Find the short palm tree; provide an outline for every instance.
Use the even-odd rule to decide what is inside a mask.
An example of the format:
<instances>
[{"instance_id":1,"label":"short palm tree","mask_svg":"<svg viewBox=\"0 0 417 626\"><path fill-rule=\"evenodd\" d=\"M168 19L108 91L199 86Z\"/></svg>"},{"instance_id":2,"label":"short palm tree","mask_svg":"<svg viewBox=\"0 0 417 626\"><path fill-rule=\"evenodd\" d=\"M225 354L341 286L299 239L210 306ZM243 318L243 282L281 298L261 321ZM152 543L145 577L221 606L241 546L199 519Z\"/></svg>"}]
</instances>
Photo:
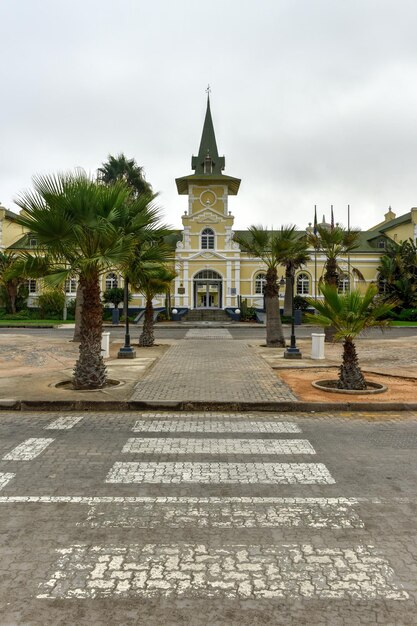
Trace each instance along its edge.
<instances>
[{"instance_id":1,"label":"short palm tree","mask_svg":"<svg viewBox=\"0 0 417 626\"><path fill-rule=\"evenodd\" d=\"M127 264L143 231L153 226L158 218L157 212L142 201L132 202L129 188L122 182L109 186L100 184L80 170L73 173L34 177L34 190L23 193L15 202L25 211L15 220L36 235L40 246L44 248L50 263L50 275L45 279L51 284L61 285L69 276L77 275L83 292L83 304L81 315L79 356L74 369L73 382L75 389L99 389L105 385L107 377L106 368L101 354L102 312L99 279L102 273L112 268ZM129 223L129 233L125 225Z\"/></svg>"},{"instance_id":2,"label":"short palm tree","mask_svg":"<svg viewBox=\"0 0 417 626\"><path fill-rule=\"evenodd\" d=\"M144 295L146 303L142 331L139 337L139 345L143 347L149 347L154 345L154 312L152 300L159 294L166 293L176 275L175 271L161 264L159 267L155 267L147 276L143 272L141 280L136 286L138 291Z\"/></svg>"},{"instance_id":3,"label":"short palm tree","mask_svg":"<svg viewBox=\"0 0 417 626\"><path fill-rule=\"evenodd\" d=\"M312 323L325 327L333 326L336 340L343 340L343 354L337 387L341 389L354 390L366 390L366 382L359 365L354 339L361 333L369 328L377 326L382 328L389 325L389 320L384 319L389 311L395 306L397 302L384 302L376 301L377 289L376 285L370 284L363 295L357 290L343 294L339 294L336 287L332 285L321 284L319 288L323 296L323 300L307 299L308 303L317 309L319 314L307 316Z\"/></svg>"},{"instance_id":4,"label":"short palm tree","mask_svg":"<svg viewBox=\"0 0 417 626\"><path fill-rule=\"evenodd\" d=\"M7 251L0 251L0 294L4 303L8 313L16 313L16 301L23 286L26 278L22 273L21 268L21 257L14 252L5 250Z\"/></svg>"},{"instance_id":5,"label":"short palm tree","mask_svg":"<svg viewBox=\"0 0 417 626\"><path fill-rule=\"evenodd\" d=\"M247 235L243 236L234 235L234 240L239 244L240 248L250 256L261 259L266 266L266 281L264 289L266 316L266 345L269 347L285 347L285 340L282 327L279 304L278 267L281 263L282 259L282 247L279 234L268 231L261 226L251 226L248 230Z\"/></svg>"}]
</instances>

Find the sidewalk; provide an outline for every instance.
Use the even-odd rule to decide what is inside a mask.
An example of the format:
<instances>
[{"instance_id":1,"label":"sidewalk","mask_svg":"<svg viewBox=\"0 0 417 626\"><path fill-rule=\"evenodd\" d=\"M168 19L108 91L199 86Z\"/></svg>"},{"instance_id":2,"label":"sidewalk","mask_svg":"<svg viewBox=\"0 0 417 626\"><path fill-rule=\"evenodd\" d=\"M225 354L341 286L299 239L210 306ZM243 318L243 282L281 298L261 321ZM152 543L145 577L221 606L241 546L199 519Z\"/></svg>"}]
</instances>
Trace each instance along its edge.
<instances>
[{"instance_id":1,"label":"sidewalk","mask_svg":"<svg viewBox=\"0 0 417 626\"><path fill-rule=\"evenodd\" d=\"M313 361L310 356L311 342L307 339L297 341L303 355L302 360L292 361L283 358L283 350L267 348L254 341L233 340L227 328L211 328L187 329L187 338L180 340L159 341L159 345L149 348L136 348L137 358L133 360L116 359L121 339L111 341L111 353L107 363L109 378L120 381L119 385L96 391L74 391L67 388L56 388L56 384L70 379L78 353L78 345L62 337L45 337L17 334L0 334L0 407L75 408L102 408L173 408L235 409L268 410L349 410L353 408L350 396L335 399L335 395L323 392L313 400L304 400L298 391L300 379L309 371L310 378L326 378L320 372L332 367L332 378L336 373L335 368L340 364L341 344L325 344L325 361ZM360 363L367 376L373 373L406 377L407 391L392 395L361 396L355 409L368 410L386 410L417 409L417 336L390 339L387 334L378 339L359 339L357 344Z\"/></svg>"}]
</instances>

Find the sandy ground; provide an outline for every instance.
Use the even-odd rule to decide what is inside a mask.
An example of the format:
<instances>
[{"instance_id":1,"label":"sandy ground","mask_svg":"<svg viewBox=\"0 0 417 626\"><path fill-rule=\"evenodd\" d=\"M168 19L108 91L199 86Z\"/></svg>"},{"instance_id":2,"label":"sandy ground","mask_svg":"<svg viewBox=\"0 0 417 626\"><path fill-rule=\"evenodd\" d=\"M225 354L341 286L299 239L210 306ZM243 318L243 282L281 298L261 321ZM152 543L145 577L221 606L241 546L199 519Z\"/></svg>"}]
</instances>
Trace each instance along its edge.
<instances>
[{"instance_id":1,"label":"sandy ground","mask_svg":"<svg viewBox=\"0 0 417 626\"><path fill-rule=\"evenodd\" d=\"M397 377L386 375L367 374L364 370L366 380L383 384L388 387L387 391L377 394L362 394L358 395L327 392L316 389L311 385L312 381L334 379L336 379L338 374L337 368L316 368L300 369L292 368L287 370L283 369L277 370L277 375L281 378L289 385L300 400L304 401L345 403L346 402L364 402L380 403L397 401L400 402L417 402L417 379Z\"/></svg>"}]
</instances>

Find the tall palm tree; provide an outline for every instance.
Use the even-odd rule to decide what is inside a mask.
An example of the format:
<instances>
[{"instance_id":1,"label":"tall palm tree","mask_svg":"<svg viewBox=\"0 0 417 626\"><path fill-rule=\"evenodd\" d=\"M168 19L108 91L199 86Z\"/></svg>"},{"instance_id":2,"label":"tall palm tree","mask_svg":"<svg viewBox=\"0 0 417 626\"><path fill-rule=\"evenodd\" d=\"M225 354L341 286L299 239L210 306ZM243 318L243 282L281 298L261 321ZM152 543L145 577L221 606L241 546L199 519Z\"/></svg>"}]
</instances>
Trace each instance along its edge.
<instances>
[{"instance_id":1,"label":"tall palm tree","mask_svg":"<svg viewBox=\"0 0 417 626\"><path fill-rule=\"evenodd\" d=\"M339 278L342 272L338 264L340 257L347 255L358 247L359 243L359 231L351 230L347 230L340 226L329 228L324 225L317 225L316 230L316 234L312 233L308 234L308 242L317 252L321 252L326 258L323 279L326 284L331 285L338 286ZM351 272L363 281L363 277L359 270L352 268Z\"/></svg>"},{"instance_id":2,"label":"tall palm tree","mask_svg":"<svg viewBox=\"0 0 417 626\"><path fill-rule=\"evenodd\" d=\"M45 248L51 261L50 275L45 279L51 284L62 284L71 275L77 274L83 294L83 304L81 315L79 356L74 369L73 382L75 389L98 389L105 385L107 377L106 368L101 354L102 312L99 279L102 273L112 268L127 264L143 231L154 226L159 218L157 209L140 200L132 201L129 188L122 182L106 187L79 170L74 173L40 176L33 178L34 190L23 193L16 202L25 212L16 218L17 222L36 235L40 245ZM128 233L126 227L128 222L130 226Z\"/></svg>"},{"instance_id":3,"label":"tall palm tree","mask_svg":"<svg viewBox=\"0 0 417 626\"><path fill-rule=\"evenodd\" d=\"M242 250L253 257L261 259L266 266L266 281L264 291L266 315L266 345L269 347L285 347L285 340L282 327L279 304L278 267L282 261L282 247L279 235L268 231L261 226L251 226L246 236L242 236L234 235L234 239L239 245Z\"/></svg>"},{"instance_id":4,"label":"tall palm tree","mask_svg":"<svg viewBox=\"0 0 417 626\"><path fill-rule=\"evenodd\" d=\"M307 237L296 232L295 226L284 226L280 228L278 240L279 246L279 255L281 259L281 263L285 269L285 274L286 284L284 300L284 315L288 316L292 315L293 289L295 275L295 271L310 260L310 256L308 252L308 244Z\"/></svg>"},{"instance_id":5,"label":"tall palm tree","mask_svg":"<svg viewBox=\"0 0 417 626\"><path fill-rule=\"evenodd\" d=\"M306 316L315 324L325 327L333 326L336 340L343 340L343 355L339 373L337 387L341 389L361 390L366 389L366 383L359 365L354 339L361 333L369 328L377 326L382 328L388 326L390 322L384 318L391 309L396 305L396 301L382 302L374 300L378 290L375 284L369 285L364 295L357 290L343 294L339 294L336 286L322 283L319 288L323 296L323 301L307 298L308 303L317 309L319 314Z\"/></svg>"},{"instance_id":6,"label":"tall palm tree","mask_svg":"<svg viewBox=\"0 0 417 626\"><path fill-rule=\"evenodd\" d=\"M151 184L146 181L143 167L138 165L134 159L128 159L122 152L115 157L109 154L108 159L97 171L98 179L108 185L121 180L125 182L128 187L132 190L132 195L137 196L142 194L153 195Z\"/></svg>"}]
</instances>

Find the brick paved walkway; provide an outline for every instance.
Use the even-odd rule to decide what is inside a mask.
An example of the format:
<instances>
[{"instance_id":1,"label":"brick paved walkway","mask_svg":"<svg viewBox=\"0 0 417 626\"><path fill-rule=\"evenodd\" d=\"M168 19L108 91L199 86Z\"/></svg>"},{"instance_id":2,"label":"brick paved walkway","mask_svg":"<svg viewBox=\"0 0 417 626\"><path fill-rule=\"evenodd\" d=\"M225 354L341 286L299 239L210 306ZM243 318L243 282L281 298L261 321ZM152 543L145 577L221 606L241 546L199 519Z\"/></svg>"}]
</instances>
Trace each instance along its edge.
<instances>
[{"instance_id":1,"label":"brick paved walkway","mask_svg":"<svg viewBox=\"0 0 417 626\"><path fill-rule=\"evenodd\" d=\"M186 338L170 348L151 371L136 384L131 400L141 401L230 401L250 402L275 401L293 401L297 399L290 389L245 342L233 340L227 329L215 332L211 329L193 330L187 333Z\"/></svg>"}]
</instances>

